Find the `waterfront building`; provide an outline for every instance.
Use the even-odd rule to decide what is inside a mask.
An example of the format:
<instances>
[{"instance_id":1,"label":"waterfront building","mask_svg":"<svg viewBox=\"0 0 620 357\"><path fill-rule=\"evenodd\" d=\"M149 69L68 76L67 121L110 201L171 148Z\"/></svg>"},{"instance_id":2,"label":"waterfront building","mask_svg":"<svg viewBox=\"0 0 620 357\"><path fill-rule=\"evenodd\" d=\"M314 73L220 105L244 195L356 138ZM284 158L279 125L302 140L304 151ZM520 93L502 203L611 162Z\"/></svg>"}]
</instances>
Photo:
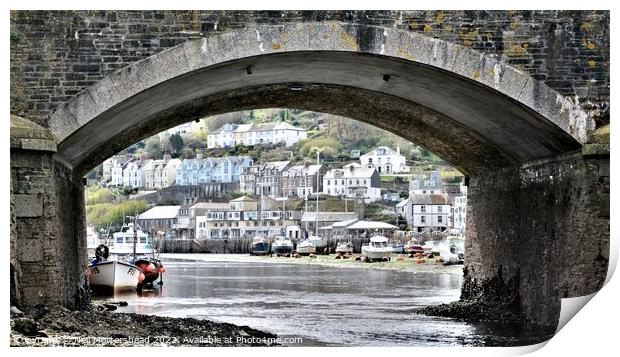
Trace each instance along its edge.
<instances>
[{"instance_id":1,"label":"waterfront building","mask_svg":"<svg viewBox=\"0 0 620 357\"><path fill-rule=\"evenodd\" d=\"M127 157L121 158L112 159L110 165L111 165L110 172L111 179L109 185L110 186L117 186L115 187L123 186L124 182L123 170L124 170L129 162L133 161L133 157L129 154Z\"/></svg>"},{"instance_id":2,"label":"waterfront building","mask_svg":"<svg viewBox=\"0 0 620 357\"><path fill-rule=\"evenodd\" d=\"M453 228L457 229L461 234L465 234L466 228L467 206L467 186L461 183L461 195L454 197L453 214Z\"/></svg>"},{"instance_id":3,"label":"waterfront building","mask_svg":"<svg viewBox=\"0 0 620 357\"><path fill-rule=\"evenodd\" d=\"M263 194L272 197L278 197L282 196L282 173L290 167L290 161L275 161L244 167L240 176L240 190L245 193L257 195Z\"/></svg>"},{"instance_id":4,"label":"waterfront building","mask_svg":"<svg viewBox=\"0 0 620 357\"><path fill-rule=\"evenodd\" d=\"M128 161L122 171L123 173L123 186L128 187L135 188L144 187L144 166L148 164L154 160L147 160L141 159L139 160Z\"/></svg>"},{"instance_id":5,"label":"waterfront building","mask_svg":"<svg viewBox=\"0 0 620 357\"><path fill-rule=\"evenodd\" d=\"M138 216L137 222L144 232L148 232L150 234L162 235L168 237L174 237L175 235L174 228L180 207L177 204L172 206L156 206L144 212Z\"/></svg>"},{"instance_id":6,"label":"waterfront building","mask_svg":"<svg viewBox=\"0 0 620 357\"><path fill-rule=\"evenodd\" d=\"M402 202L396 207L404 208L405 217L409 226L416 232L433 231L444 231L452 226L451 218L452 218L451 206L446 195L430 194L412 194L403 204Z\"/></svg>"},{"instance_id":7,"label":"waterfront building","mask_svg":"<svg viewBox=\"0 0 620 357\"><path fill-rule=\"evenodd\" d=\"M210 157L203 160L202 155L197 155L197 159L185 159L179 166L176 171L176 185L197 185L203 183L226 183L239 182L243 169L252 165L254 160L247 156Z\"/></svg>"}]
</instances>

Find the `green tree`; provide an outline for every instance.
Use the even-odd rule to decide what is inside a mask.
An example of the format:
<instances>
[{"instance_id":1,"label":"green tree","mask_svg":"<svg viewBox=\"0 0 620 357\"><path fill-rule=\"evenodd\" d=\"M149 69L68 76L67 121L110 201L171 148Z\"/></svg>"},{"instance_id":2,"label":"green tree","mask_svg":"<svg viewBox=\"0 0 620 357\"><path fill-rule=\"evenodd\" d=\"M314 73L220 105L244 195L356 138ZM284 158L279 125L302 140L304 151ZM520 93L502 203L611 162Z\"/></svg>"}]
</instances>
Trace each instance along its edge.
<instances>
[{"instance_id":1,"label":"green tree","mask_svg":"<svg viewBox=\"0 0 620 357\"><path fill-rule=\"evenodd\" d=\"M163 152L160 141L158 136L153 136L149 138L146 140L145 150L147 154L150 159L160 159L162 156Z\"/></svg>"},{"instance_id":2,"label":"green tree","mask_svg":"<svg viewBox=\"0 0 620 357\"><path fill-rule=\"evenodd\" d=\"M175 156L178 156L181 152L184 146L184 142L183 139L180 134L176 133L169 137L169 143L170 141L171 148Z\"/></svg>"}]
</instances>

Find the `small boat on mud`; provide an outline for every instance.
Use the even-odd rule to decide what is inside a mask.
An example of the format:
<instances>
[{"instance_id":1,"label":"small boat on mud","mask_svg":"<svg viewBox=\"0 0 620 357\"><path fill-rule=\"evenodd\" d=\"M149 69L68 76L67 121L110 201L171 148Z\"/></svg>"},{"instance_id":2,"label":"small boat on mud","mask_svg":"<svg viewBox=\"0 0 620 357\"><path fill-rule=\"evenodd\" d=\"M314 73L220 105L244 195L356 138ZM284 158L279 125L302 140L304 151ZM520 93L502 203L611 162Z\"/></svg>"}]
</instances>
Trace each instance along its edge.
<instances>
[{"instance_id":1,"label":"small boat on mud","mask_svg":"<svg viewBox=\"0 0 620 357\"><path fill-rule=\"evenodd\" d=\"M251 251L251 255L265 255L269 254L270 250L270 245L268 241L265 237L261 236L256 236L258 237L255 237L252 243Z\"/></svg>"},{"instance_id":2,"label":"small boat on mud","mask_svg":"<svg viewBox=\"0 0 620 357\"><path fill-rule=\"evenodd\" d=\"M319 236L313 235L308 238L309 241L314 245L316 254L324 254L326 250L327 246L326 242L323 238Z\"/></svg>"},{"instance_id":3,"label":"small boat on mud","mask_svg":"<svg viewBox=\"0 0 620 357\"><path fill-rule=\"evenodd\" d=\"M351 254L353 251L353 246L351 242L338 242L338 243L335 250L337 254L347 254L347 253Z\"/></svg>"},{"instance_id":4,"label":"small boat on mud","mask_svg":"<svg viewBox=\"0 0 620 357\"><path fill-rule=\"evenodd\" d=\"M405 252L404 249L404 244L400 243L395 243L391 245L392 251L392 253L398 254L402 254Z\"/></svg>"},{"instance_id":5,"label":"small boat on mud","mask_svg":"<svg viewBox=\"0 0 620 357\"><path fill-rule=\"evenodd\" d=\"M316 251L315 245L309 240L307 239L298 243L296 249L296 253L301 255L305 255L314 254Z\"/></svg>"},{"instance_id":6,"label":"small boat on mud","mask_svg":"<svg viewBox=\"0 0 620 357\"><path fill-rule=\"evenodd\" d=\"M140 283L145 280L145 275L140 268L133 264L126 262L111 260L107 260L109 255L109 248L103 244L98 246L95 252L95 258L88 267L87 274L90 287L93 291L103 293L111 293L128 290L135 290Z\"/></svg>"},{"instance_id":7,"label":"small boat on mud","mask_svg":"<svg viewBox=\"0 0 620 357\"><path fill-rule=\"evenodd\" d=\"M292 254L293 250L293 245L292 241L288 238L284 236L277 236L274 242L272 247L273 253L275 253L277 257L281 255L285 256L289 256Z\"/></svg>"},{"instance_id":8,"label":"small boat on mud","mask_svg":"<svg viewBox=\"0 0 620 357\"><path fill-rule=\"evenodd\" d=\"M391 260L392 247L388 246L388 239L383 236L376 236L370 238L370 244L362 246L362 256L365 261Z\"/></svg>"},{"instance_id":9,"label":"small boat on mud","mask_svg":"<svg viewBox=\"0 0 620 357\"><path fill-rule=\"evenodd\" d=\"M416 241L412 239L406 245L405 243L404 250L406 254L409 254L424 253L424 250L421 244L420 246Z\"/></svg>"}]
</instances>

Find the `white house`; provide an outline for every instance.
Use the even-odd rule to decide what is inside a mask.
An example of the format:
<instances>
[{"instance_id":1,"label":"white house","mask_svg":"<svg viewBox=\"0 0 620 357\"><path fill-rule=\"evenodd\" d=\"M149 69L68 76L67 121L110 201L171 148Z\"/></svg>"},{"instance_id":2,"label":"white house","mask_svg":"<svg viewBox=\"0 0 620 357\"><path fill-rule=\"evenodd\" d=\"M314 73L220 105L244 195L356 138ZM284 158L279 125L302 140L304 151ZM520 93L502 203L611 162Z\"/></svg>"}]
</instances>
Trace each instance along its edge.
<instances>
[{"instance_id":1,"label":"white house","mask_svg":"<svg viewBox=\"0 0 620 357\"><path fill-rule=\"evenodd\" d=\"M453 217L453 228L458 229L462 235L464 234L466 229L467 203L467 186L461 184L460 188L461 190L461 195L454 198Z\"/></svg>"},{"instance_id":2,"label":"white house","mask_svg":"<svg viewBox=\"0 0 620 357\"><path fill-rule=\"evenodd\" d=\"M404 208L407 222L415 232L432 231L444 231L452 226L451 219L451 207L445 195L425 194L412 194L409 198Z\"/></svg>"},{"instance_id":3,"label":"white house","mask_svg":"<svg viewBox=\"0 0 620 357\"><path fill-rule=\"evenodd\" d=\"M377 170L379 174L406 173L410 171L410 167L406 165L406 160L404 156L400 154L400 149L398 146L396 151L384 146L381 146L369 152L360 156L360 161L362 165L367 167L372 166Z\"/></svg>"},{"instance_id":4,"label":"white house","mask_svg":"<svg viewBox=\"0 0 620 357\"><path fill-rule=\"evenodd\" d=\"M208 134L208 148L219 148L232 147L236 145L255 145L278 144L282 143L286 146L290 146L302 140L307 138L306 129L296 127L286 122L282 121L277 123L245 124L226 124L220 128Z\"/></svg>"},{"instance_id":5,"label":"white house","mask_svg":"<svg viewBox=\"0 0 620 357\"><path fill-rule=\"evenodd\" d=\"M133 160L135 161L128 162L126 166L123 170L123 186L135 188L144 187L144 173L143 169L145 165L154 160Z\"/></svg>"},{"instance_id":6,"label":"white house","mask_svg":"<svg viewBox=\"0 0 620 357\"><path fill-rule=\"evenodd\" d=\"M333 196L345 196L351 198L361 195L364 197L366 203L373 202L381 199L380 177L377 171L373 168L363 167L358 164L350 164L340 169L333 169L328 171L323 177L323 193Z\"/></svg>"},{"instance_id":7,"label":"white house","mask_svg":"<svg viewBox=\"0 0 620 357\"><path fill-rule=\"evenodd\" d=\"M118 162L123 163L132 159L132 155L116 155L110 158L109 158L102 163L102 180L105 182L110 182L112 179L112 170ZM117 181L119 176L117 172ZM122 177L122 171L121 174Z\"/></svg>"}]
</instances>

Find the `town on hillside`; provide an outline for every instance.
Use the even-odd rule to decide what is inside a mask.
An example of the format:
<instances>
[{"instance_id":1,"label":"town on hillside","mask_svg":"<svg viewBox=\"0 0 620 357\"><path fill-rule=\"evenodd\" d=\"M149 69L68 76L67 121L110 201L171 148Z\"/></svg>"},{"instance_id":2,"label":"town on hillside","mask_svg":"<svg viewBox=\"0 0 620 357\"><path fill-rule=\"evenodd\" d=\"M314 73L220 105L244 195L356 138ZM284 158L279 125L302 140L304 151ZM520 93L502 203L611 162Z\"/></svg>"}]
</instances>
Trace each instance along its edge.
<instances>
[{"instance_id":1,"label":"town on hillside","mask_svg":"<svg viewBox=\"0 0 620 357\"><path fill-rule=\"evenodd\" d=\"M427 151L392 134L353 120L319 113L274 109L236 113L181 125L144 140L108 159L89 174L86 195L88 223L96 232L108 235L123 224L127 215L133 215L143 230L167 239L232 239L264 235L270 237L282 235L292 239L300 239L309 235L370 234L370 229L347 229L355 224L381 222L395 228L385 235L409 237L444 235L463 235L466 229L467 191L463 176Z\"/></svg>"}]
</instances>

